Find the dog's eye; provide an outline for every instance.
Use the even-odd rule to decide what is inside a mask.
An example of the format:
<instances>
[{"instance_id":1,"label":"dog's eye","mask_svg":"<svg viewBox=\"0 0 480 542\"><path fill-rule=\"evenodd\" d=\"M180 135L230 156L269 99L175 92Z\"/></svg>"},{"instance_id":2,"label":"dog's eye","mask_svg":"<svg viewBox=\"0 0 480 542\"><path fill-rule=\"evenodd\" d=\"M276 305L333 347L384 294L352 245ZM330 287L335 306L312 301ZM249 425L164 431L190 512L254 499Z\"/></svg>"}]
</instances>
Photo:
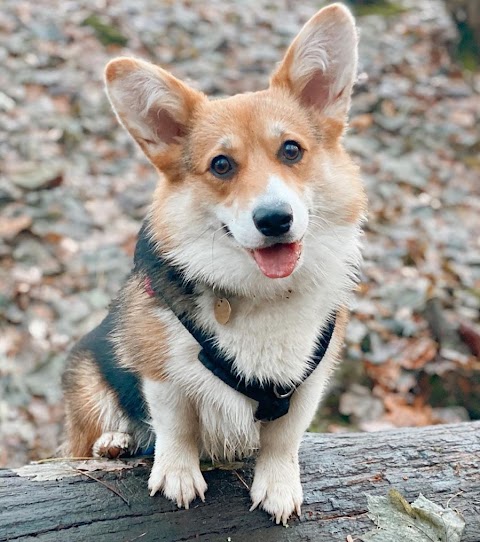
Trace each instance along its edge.
<instances>
[{"instance_id":1,"label":"dog's eye","mask_svg":"<svg viewBox=\"0 0 480 542\"><path fill-rule=\"evenodd\" d=\"M210 165L210 169L211 173L217 177L221 178L225 178L229 177L233 174L234 170L234 161L224 155L220 155L213 158Z\"/></svg>"},{"instance_id":2,"label":"dog's eye","mask_svg":"<svg viewBox=\"0 0 480 542\"><path fill-rule=\"evenodd\" d=\"M302 157L303 151L300 145L296 142L292 140L288 140L283 143L279 153L280 157L284 162L291 163L297 163Z\"/></svg>"}]
</instances>

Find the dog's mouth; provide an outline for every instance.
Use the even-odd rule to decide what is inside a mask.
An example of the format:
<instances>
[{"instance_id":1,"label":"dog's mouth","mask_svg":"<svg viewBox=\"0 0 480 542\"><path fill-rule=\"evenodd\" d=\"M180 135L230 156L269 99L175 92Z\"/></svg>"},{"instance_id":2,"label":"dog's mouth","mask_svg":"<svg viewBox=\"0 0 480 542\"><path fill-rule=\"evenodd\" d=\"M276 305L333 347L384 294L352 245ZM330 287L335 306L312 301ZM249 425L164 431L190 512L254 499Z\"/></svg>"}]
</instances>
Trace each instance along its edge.
<instances>
[{"instance_id":1,"label":"dog's mouth","mask_svg":"<svg viewBox=\"0 0 480 542\"><path fill-rule=\"evenodd\" d=\"M301 241L290 243L278 243L265 248L251 250L251 253L261 272L266 276L273 279L287 277L292 274L302 253L302 245Z\"/></svg>"},{"instance_id":2,"label":"dog's mouth","mask_svg":"<svg viewBox=\"0 0 480 542\"><path fill-rule=\"evenodd\" d=\"M288 277L292 274L296 267L297 263L301 256L303 247L302 240L290 243L277 243L267 247L255 249L247 249L254 259L262 273L269 278L275 279ZM222 228L228 237L234 237L226 224L222 224Z\"/></svg>"}]
</instances>

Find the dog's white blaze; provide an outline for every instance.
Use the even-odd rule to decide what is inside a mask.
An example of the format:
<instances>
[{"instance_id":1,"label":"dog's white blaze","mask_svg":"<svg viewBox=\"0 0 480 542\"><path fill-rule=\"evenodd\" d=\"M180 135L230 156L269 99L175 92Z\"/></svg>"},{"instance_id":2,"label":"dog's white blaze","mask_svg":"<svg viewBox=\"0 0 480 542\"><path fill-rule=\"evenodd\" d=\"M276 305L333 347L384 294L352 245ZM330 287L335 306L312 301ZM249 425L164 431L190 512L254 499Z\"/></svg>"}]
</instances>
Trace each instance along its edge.
<instances>
[{"instance_id":1,"label":"dog's white blaze","mask_svg":"<svg viewBox=\"0 0 480 542\"><path fill-rule=\"evenodd\" d=\"M292 207L293 215L293 222L289 234L292 238L292 241L300 240L304 235L308 225L308 210L307 206L308 202L302 200L299 193L288 185L282 178L275 175L271 175L268 180L267 191L256 201L255 206L273 206L284 203L288 204Z\"/></svg>"}]
</instances>

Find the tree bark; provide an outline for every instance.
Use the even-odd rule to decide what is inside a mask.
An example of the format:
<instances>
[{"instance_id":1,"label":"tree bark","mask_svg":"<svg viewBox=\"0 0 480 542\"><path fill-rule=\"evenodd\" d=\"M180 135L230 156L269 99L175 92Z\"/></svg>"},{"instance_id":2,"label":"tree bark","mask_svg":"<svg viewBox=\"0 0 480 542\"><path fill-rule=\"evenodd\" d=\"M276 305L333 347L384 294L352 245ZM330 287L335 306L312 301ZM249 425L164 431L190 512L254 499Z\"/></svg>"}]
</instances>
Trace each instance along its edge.
<instances>
[{"instance_id":1,"label":"tree bark","mask_svg":"<svg viewBox=\"0 0 480 542\"><path fill-rule=\"evenodd\" d=\"M150 460L134 458L126 461L63 461L31 465L13 470L0 470L0 541L73 542L79 541L120 542L147 541L262 542L310 541L315 542L346 541L348 534L354 539L375 526L366 515L367 505L365 494L385 495L394 487L411 502L421 493L438 504L456 509L463 515L466 525L463 542L480 542L480 422L364 434L308 434L303 441L300 457L305 498L301 518L290 521L289 528L274 525L264 511L248 512L250 504L248 490L252 480L252 461L203 473L209 486L205 504L195 500L190 510L179 509L161 496L149 498L147 487Z\"/></svg>"}]
</instances>

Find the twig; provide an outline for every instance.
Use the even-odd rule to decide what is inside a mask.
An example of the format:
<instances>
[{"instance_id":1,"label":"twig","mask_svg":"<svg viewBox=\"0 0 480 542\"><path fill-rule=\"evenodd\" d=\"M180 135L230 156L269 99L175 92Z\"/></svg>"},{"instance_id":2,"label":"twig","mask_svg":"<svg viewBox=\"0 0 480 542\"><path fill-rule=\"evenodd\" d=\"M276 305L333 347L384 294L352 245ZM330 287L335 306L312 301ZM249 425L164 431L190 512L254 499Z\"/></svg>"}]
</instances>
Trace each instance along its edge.
<instances>
[{"instance_id":1,"label":"twig","mask_svg":"<svg viewBox=\"0 0 480 542\"><path fill-rule=\"evenodd\" d=\"M126 542L133 542L141 538L147 534L147 532L145 532L136 537L132 539Z\"/></svg>"},{"instance_id":2,"label":"twig","mask_svg":"<svg viewBox=\"0 0 480 542\"><path fill-rule=\"evenodd\" d=\"M451 501L455 498L463 494L463 491L460 491L450 497L447 502L446 507L448 510Z\"/></svg>"},{"instance_id":3,"label":"twig","mask_svg":"<svg viewBox=\"0 0 480 542\"><path fill-rule=\"evenodd\" d=\"M126 498L118 491L112 486L109 484L95 477L88 473L70 465L68 466L80 474L81 474L99 483L114 493L124 501L127 505L128 506L130 506L129 500Z\"/></svg>"},{"instance_id":4,"label":"twig","mask_svg":"<svg viewBox=\"0 0 480 542\"><path fill-rule=\"evenodd\" d=\"M233 470L233 472L244 486L249 492L250 490L250 488L246 482L240 475L236 470Z\"/></svg>"}]
</instances>

